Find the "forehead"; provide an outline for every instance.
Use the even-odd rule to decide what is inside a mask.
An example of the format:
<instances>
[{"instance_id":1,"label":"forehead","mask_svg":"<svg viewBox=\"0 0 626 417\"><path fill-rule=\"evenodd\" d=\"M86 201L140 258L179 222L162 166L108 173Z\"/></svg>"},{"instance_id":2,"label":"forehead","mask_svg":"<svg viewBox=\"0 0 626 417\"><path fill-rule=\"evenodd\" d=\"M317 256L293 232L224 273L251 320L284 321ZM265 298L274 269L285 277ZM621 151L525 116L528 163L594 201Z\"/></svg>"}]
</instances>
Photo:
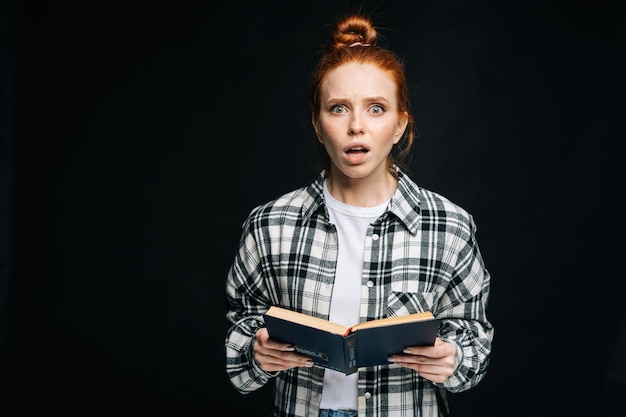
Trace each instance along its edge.
<instances>
[{"instance_id":1,"label":"forehead","mask_svg":"<svg viewBox=\"0 0 626 417\"><path fill-rule=\"evenodd\" d=\"M335 68L328 73L320 86L320 92L323 97L351 97L355 96L370 97L384 97L389 100L395 99L396 85L388 72L382 70L374 64L352 63L347 63Z\"/></svg>"}]
</instances>

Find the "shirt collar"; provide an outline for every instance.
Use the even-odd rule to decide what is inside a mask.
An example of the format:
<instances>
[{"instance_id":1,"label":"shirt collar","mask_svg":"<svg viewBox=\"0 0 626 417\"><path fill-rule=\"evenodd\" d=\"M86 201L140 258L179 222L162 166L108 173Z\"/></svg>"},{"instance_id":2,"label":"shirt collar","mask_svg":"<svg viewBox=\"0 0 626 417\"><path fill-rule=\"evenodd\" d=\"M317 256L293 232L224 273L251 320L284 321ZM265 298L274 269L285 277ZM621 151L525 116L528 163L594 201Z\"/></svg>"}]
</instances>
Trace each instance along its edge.
<instances>
[{"instance_id":1,"label":"shirt collar","mask_svg":"<svg viewBox=\"0 0 626 417\"><path fill-rule=\"evenodd\" d=\"M422 195L419 187L402 171L398 169L398 186L391 200L389 212L396 216L413 235L417 232L421 216L421 208L420 199Z\"/></svg>"},{"instance_id":2,"label":"shirt collar","mask_svg":"<svg viewBox=\"0 0 626 417\"><path fill-rule=\"evenodd\" d=\"M394 215L397 219L403 223L410 233L414 234L417 232L421 214L420 201L421 193L420 189L405 173L398 169L398 186L391 200L387 213ZM328 216L323 197L323 183L327 175L326 171L322 171L314 182L308 187L306 191L302 208L303 212L303 221L306 223L317 210L323 209L327 220Z\"/></svg>"}]
</instances>

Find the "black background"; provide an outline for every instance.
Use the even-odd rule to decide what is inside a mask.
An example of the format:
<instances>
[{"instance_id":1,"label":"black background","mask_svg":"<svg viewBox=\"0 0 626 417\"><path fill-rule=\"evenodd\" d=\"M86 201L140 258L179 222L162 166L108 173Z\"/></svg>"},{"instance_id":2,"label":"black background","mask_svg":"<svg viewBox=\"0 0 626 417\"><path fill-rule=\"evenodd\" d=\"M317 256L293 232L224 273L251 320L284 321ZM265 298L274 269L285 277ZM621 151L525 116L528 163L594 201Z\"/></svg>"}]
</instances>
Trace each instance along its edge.
<instances>
[{"instance_id":1,"label":"black background","mask_svg":"<svg viewBox=\"0 0 626 417\"><path fill-rule=\"evenodd\" d=\"M312 137L306 95L308 78L334 17L361 6L374 13L384 43L404 57L419 136L410 171L417 183L443 194L472 212L478 225L478 240L493 281L488 315L496 328L490 372L475 389L450 396L454 416L614 416L626 395L623 217L623 167L625 43L623 11L610 1L333 1L210 4L206 2L3 2L1 8L1 197L0 355L1 416L207 416L220 411L233 416L269 416L270 386L248 396L237 395L225 376L223 346L225 331L223 285L246 214L256 205L313 180L309 143Z\"/></svg>"}]
</instances>

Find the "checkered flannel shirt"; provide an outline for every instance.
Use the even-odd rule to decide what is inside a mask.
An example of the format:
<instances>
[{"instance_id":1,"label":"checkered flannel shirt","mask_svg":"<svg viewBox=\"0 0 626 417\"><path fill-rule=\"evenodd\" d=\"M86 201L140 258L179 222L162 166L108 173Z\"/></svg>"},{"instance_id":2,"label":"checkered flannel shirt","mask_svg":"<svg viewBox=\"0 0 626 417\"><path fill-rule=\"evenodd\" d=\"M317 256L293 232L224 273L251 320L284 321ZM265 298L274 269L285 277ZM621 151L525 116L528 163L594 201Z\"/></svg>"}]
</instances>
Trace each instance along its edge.
<instances>
[{"instance_id":1,"label":"checkered flannel shirt","mask_svg":"<svg viewBox=\"0 0 626 417\"><path fill-rule=\"evenodd\" d=\"M462 392L482 381L488 367L494 328L485 315L490 288L490 276L485 266L475 237L476 227L471 215L441 195L418 186L400 170L398 186L385 213L369 226L366 238L361 293L361 321L397 316L429 310L442 320L438 336L457 348L457 361L454 373L443 383L434 383L424 379L412 370L392 364L359 369L358 391L359 416L448 416L447 392ZM254 334L263 324L262 315L272 304L328 319L334 280L338 246L336 230L330 222L323 196L324 172L313 183L253 209L244 223L239 248L226 280L227 318L231 324L225 339L226 372L233 386L242 394L255 391L273 379L275 383L272 417L318 417L325 369L300 367L277 373L264 372L253 357Z\"/></svg>"}]
</instances>

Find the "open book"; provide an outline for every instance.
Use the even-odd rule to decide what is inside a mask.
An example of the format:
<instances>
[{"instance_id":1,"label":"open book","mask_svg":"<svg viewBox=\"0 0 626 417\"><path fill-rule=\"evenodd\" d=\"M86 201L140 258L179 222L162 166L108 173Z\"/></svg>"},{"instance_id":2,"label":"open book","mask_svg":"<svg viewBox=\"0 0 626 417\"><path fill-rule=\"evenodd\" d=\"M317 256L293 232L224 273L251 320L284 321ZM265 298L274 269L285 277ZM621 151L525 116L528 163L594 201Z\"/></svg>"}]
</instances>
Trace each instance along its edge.
<instances>
[{"instance_id":1,"label":"open book","mask_svg":"<svg viewBox=\"0 0 626 417\"><path fill-rule=\"evenodd\" d=\"M348 374L356 372L359 367L390 364L387 359L390 355L402 353L404 347L434 345L440 321L430 311L401 316L391 317L359 323L352 326L346 326L326 320L276 306L272 306L264 315L265 324L271 338L294 345L297 352L307 355L318 365Z\"/></svg>"}]
</instances>

